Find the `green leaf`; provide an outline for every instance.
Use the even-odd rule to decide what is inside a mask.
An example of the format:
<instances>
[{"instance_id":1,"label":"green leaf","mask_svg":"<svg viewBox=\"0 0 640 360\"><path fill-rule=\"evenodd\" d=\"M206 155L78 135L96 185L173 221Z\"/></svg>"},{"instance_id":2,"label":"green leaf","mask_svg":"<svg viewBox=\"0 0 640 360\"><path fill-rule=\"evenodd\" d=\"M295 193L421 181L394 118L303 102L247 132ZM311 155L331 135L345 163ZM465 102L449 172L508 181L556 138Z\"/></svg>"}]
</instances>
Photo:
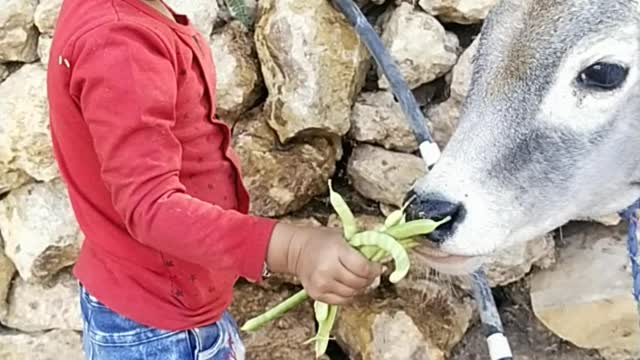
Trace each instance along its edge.
<instances>
[{"instance_id":1,"label":"green leaf","mask_svg":"<svg viewBox=\"0 0 640 360\"><path fill-rule=\"evenodd\" d=\"M244 0L224 0L227 6L231 16L235 19L240 21L247 29L250 29L252 25L251 20L248 14L248 8Z\"/></svg>"}]
</instances>

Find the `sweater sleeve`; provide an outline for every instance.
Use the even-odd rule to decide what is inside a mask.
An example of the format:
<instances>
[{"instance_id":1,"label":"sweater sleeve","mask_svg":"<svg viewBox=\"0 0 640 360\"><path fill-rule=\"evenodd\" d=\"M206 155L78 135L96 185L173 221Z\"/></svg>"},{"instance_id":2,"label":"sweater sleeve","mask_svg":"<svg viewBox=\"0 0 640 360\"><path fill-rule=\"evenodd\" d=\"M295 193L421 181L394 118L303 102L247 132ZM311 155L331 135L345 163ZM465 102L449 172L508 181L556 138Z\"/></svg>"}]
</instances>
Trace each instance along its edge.
<instances>
[{"instance_id":1,"label":"sweater sleeve","mask_svg":"<svg viewBox=\"0 0 640 360\"><path fill-rule=\"evenodd\" d=\"M135 240L160 251L214 270L234 271L240 276L258 282L275 220L257 217L222 208L189 195L179 179L182 153L181 144L171 131L175 120L177 84L173 58L165 41L153 31L141 25L118 22L93 30L90 36L82 36L74 46L70 82L71 93L79 104L100 162L101 176L111 196L114 207L122 219L128 231Z\"/></svg>"}]
</instances>

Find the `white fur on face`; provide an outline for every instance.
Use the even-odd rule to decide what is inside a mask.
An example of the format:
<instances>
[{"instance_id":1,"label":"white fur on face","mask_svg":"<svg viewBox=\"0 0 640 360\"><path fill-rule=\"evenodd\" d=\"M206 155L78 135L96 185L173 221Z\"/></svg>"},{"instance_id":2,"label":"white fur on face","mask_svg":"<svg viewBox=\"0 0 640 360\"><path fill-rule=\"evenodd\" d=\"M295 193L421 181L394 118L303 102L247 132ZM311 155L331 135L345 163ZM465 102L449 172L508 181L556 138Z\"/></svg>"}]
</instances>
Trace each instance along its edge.
<instances>
[{"instance_id":1,"label":"white fur on face","mask_svg":"<svg viewBox=\"0 0 640 360\"><path fill-rule=\"evenodd\" d=\"M638 83L639 69L634 64L638 64L640 51L638 47L638 40L640 36L638 29L635 25L595 38L589 38L577 46L566 56L564 61L560 66L556 78L547 95L542 102L538 120L547 123L552 127L565 128L581 133L589 133L601 127L613 117L620 104L628 100L628 92ZM598 92L581 89L576 82L578 75L585 69L598 62L604 62L622 65L629 69L628 77L622 87L612 91Z\"/></svg>"}]
</instances>

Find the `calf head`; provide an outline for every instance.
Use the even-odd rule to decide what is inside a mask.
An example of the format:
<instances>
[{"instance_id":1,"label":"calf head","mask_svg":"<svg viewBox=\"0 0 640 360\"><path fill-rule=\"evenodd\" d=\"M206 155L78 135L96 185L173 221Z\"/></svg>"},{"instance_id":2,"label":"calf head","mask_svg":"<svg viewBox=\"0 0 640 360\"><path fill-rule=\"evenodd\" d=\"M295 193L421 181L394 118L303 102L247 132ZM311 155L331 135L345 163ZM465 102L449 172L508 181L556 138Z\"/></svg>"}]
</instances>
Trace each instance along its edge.
<instances>
[{"instance_id":1,"label":"calf head","mask_svg":"<svg viewBox=\"0 0 640 360\"><path fill-rule=\"evenodd\" d=\"M510 246L542 235L573 219L607 215L623 209L640 196L640 0L503 0L493 10L483 25L474 59L470 89L464 103L458 127L442 154L440 161L427 176L418 180L409 195L413 200L408 208L409 217L442 218L450 215L452 219L429 237L429 245L421 251L436 269L451 273L465 273L476 269L483 257Z\"/></svg>"}]
</instances>

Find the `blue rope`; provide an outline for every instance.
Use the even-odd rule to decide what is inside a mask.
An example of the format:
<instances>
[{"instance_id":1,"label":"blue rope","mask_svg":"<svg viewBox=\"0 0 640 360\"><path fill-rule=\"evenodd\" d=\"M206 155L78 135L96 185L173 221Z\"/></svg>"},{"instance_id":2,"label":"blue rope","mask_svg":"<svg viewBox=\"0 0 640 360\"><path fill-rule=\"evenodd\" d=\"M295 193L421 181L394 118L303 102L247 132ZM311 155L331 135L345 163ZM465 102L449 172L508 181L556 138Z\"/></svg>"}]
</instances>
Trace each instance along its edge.
<instances>
[{"instance_id":1,"label":"blue rope","mask_svg":"<svg viewBox=\"0 0 640 360\"><path fill-rule=\"evenodd\" d=\"M620 213L621 215L628 223L627 250L631 265L632 277L632 294L636 303L637 310L640 316L640 267L638 255L638 225L640 214L640 199L632 205Z\"/></svg>"}]
</instances>

